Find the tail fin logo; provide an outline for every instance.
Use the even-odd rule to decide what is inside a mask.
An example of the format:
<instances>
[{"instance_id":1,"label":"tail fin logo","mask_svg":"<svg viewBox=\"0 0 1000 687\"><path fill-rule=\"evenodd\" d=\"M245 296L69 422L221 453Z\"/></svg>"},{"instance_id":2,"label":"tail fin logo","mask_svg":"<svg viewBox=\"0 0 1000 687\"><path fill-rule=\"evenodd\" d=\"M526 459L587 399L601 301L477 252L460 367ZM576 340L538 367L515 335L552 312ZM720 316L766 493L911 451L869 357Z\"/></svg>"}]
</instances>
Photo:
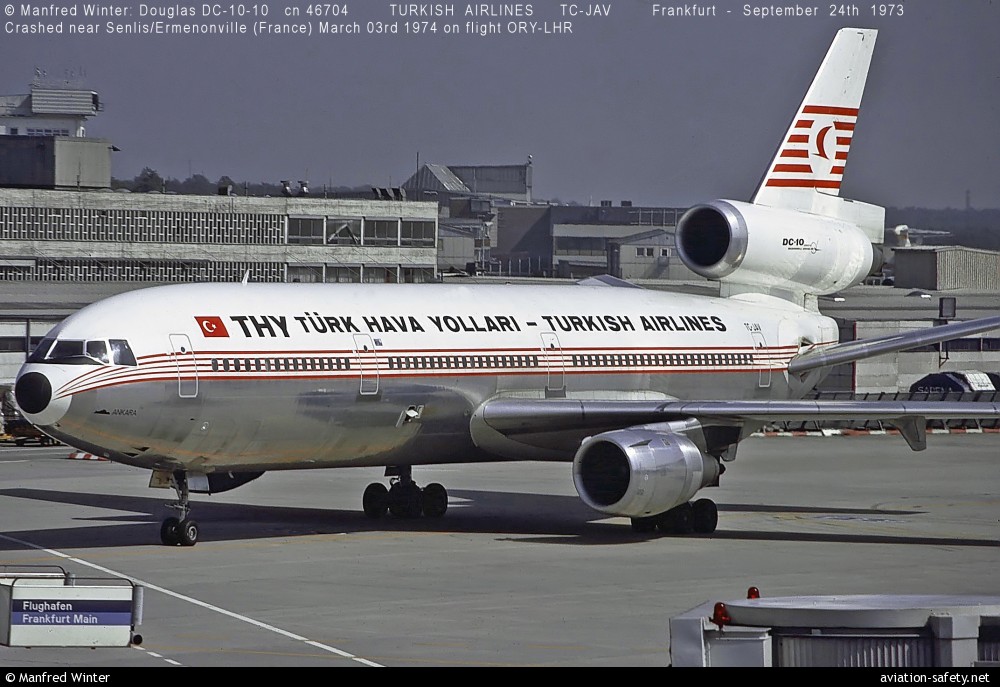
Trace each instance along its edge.
<instances>
[{"instance_id":1,"label":"tail fin logo","mask_svg":"<svg viewBox=\"0 0 1000 687\"><path fill-rule=\"evenodd\" d=\"M765 185L771 187L829 189L839 191L858 114L857 108L804 105L790 130L767 178Z\"/></svg>"}]
</instances>

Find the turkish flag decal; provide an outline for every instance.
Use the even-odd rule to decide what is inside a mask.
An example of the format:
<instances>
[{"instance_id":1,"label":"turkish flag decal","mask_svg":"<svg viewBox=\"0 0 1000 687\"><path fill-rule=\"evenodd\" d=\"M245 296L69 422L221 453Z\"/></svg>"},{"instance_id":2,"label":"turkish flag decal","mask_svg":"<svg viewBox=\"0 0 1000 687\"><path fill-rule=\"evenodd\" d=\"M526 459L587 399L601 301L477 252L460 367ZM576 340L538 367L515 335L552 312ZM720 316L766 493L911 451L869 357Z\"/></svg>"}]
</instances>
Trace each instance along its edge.
<instances>
[{"instance_id":1,"label":"turkish flag decal","mask_svg":"<svg viewBox=\"0 0 1000 687\"><path fill-rule=\"evenodd\" d=\"M216 316L196 316L195 318L202 332L205 337L229 337L226 327L221 318Z\"/></svg>"}]
</instances>

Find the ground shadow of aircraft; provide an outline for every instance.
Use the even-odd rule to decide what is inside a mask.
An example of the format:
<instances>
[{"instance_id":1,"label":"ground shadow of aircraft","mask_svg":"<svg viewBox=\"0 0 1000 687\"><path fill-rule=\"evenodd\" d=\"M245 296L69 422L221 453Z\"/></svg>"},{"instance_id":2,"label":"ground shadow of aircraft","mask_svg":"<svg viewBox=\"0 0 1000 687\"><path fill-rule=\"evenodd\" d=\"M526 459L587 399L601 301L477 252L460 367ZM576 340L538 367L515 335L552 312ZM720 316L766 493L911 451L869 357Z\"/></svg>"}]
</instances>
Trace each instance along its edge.
<instances>
[{"instance_id":1,"label":"ground shadow of aircraft","mask_svg":"<svg viewBox=\"0 0 1000 687\"><path fill-rule=\"evenodd\" d=\"M504 493L469 490L452 492L453 506L445 518L399 519L389 517L371 521L359 510L273 506L199 501L199 514L214 525L206 541L231 541L373 532L428 532L492 534L502 538L518 537L518 541L567 545L629 545L641 542L663 541L667 546L672 538L639 533L623 538L621 534L627 523L608 522L572 496ZM40 547L56 549L127 547L157 544L157 530L163 502L155 498L21 488L0 490L0 496L120 511L124 513L76 518L86 526L8 531L0 541L0 551L24 548L20 541ZM706 539L967 546L974 547L999 547L1000 541L985 539L764 530L727 530L723 527L711 535L698 535ZM838 508L820 506L720 504L720 511L871 517L902 517L920 514L921 511Z\"/></svg>"}]
</instances>

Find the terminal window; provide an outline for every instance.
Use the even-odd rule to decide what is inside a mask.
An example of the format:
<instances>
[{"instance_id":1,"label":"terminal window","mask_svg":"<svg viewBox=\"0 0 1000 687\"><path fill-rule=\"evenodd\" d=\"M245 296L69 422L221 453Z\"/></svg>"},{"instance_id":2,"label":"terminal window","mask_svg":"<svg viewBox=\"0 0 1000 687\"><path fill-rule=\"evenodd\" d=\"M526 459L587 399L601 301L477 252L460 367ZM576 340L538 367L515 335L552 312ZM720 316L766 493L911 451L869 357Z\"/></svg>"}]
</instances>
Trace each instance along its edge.
<instances>
[{"instance_id":1,"label":"terminal window","mask_svg":"<svg viewBox=\"0 0 1000 687\"><path fill-rule=\"evenodd\" d=\"M288 244L324 244L325 218L295 218L293 217L288 219Z\"/></svg>"},{"instance_id":2,"label":"terminal window","mask_svg":"<svg viewBox=\"0 0 1000 687\"><path fill-rule=\"evenodd\" d=\"M403 220L401 223L401 237L400 244L406 246L434 246L435 238L435 223L432 221L421 221Z\"/></svg>"},{"instance_id":3,"label":"terminal window","mask_svg":"<svg viewBox=\"0 0 1000 687\"><path fill-rule=\"evenodd\" d=\"M365 219L364 224L363 243L366 245L397 245L399 234L399 224L398 220L387 220Z\"/></svg>"},{"instance_id":4,"label":"terminal window","mask_svg":"<svg viewBox=\"0 0 1000 687\"><path fill-rule=\"evenodd\" d=\"M327 218L327 244L336 245L360 245L361 241L361 219L356 219Z\"/></svg>"}]
</instances>

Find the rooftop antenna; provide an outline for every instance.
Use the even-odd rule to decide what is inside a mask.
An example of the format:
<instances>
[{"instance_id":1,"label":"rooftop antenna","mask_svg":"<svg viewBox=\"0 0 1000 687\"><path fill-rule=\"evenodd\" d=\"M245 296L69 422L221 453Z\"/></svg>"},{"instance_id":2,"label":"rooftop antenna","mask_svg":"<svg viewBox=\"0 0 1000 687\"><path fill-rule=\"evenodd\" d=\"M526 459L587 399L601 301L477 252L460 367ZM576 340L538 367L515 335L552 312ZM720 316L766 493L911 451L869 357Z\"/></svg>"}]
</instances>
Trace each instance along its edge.
<instances>
[{"instance_id":1,"label":"rooftop antenna","mask_svg":"<svg viewBox=\"0 0 1000 687\"><path fill-rule=\"evenodd\" d=\"M245 272L241 284L245 285L249 282L250 274L250 269L248 268Z\"/></svg>"}]
</instances>

